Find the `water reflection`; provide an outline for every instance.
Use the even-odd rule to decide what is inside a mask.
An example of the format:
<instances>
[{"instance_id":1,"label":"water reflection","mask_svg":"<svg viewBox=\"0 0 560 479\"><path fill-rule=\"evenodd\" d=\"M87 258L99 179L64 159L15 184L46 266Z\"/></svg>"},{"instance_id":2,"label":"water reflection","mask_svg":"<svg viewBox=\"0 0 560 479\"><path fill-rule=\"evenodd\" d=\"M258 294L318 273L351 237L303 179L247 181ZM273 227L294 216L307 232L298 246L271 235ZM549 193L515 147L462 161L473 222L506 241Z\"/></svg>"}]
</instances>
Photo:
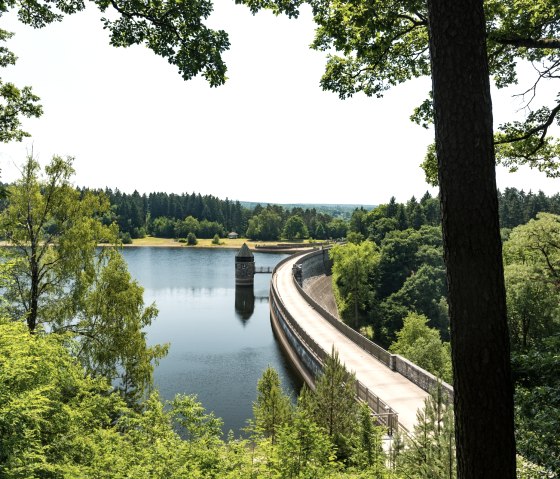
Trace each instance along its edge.
<instances>
[{"instance_id":1,"label":"water reflection","mask_svg":"<svg viewBox=\"0 0 560 479\"><path fill-rule=\"evenodd\" d=\"M245 324L251 317L253 315L255 303L255 298L253 286L236 286L235 293L235 310L238 317L242 320L242 324L246 325Z\"/></svg>"},{"instance_id":2,"label":"water reflection","mask_svg":"<svg viewBox=\"0 0 560 479\"><path fill-rule=\"evenodd\" d=\"M252 403L256 398L256 384L263 372L269 364L279 371L285 391L296 397L302 383L290 366L273 336L269 319L268 294L270 275L256 274L254 286L247 291L235 289L234 250L193 250L185 248L135 248L124 250L131 274L145 288L144 297L146 305L155 301L159 311L158 317L147 330L148 343L171 343L169 353L154 371L154 379L163 399L172 399L177 393L196 394L207 410L224 419L224 431L231 429L238 433L252 415ZM258 266L273 266L286 255L267 255L256 253L255 259Z\"/></svg>"}]
</instances>

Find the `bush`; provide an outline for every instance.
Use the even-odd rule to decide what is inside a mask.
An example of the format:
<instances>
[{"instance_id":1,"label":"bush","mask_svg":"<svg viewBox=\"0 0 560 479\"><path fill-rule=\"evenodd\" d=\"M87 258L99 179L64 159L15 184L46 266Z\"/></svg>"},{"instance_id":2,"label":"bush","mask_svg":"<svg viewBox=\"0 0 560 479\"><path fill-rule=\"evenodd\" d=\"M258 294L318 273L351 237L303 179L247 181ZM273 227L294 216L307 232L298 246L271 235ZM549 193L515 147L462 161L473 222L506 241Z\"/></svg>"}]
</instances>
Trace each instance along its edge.
<instances>
[{"instance_id":1,"label":"bush","mask_svg":"<svg viewBox=\"0 0 560 479\"><path fill-rule=\"evenodd\" d=\"M216 245L220 245L220 236L217 234L215 234L212 240L212 244Z\"/></svg>"},{"instance_id":2,"label":"bush","mask_svg":"<svg viewBox=\"0 0 560 479\"><path fill-rule=\"evenodd\" d=\"M187 244L193 246L191 245L196 245L198 242L195 234L191 232L190 232L187 237Z\"/></svg>"},{"instance_id":3,"label":"bush","mask_svg":"<svg viewBox=\"0 0 560 479\"><path fill-rule=\"evenodd\" d=\"M122 244L132 244L132 240L131 236L129 232L123 232L125 233L121 233L121 238Z\"/></svg>"}]
</instances>

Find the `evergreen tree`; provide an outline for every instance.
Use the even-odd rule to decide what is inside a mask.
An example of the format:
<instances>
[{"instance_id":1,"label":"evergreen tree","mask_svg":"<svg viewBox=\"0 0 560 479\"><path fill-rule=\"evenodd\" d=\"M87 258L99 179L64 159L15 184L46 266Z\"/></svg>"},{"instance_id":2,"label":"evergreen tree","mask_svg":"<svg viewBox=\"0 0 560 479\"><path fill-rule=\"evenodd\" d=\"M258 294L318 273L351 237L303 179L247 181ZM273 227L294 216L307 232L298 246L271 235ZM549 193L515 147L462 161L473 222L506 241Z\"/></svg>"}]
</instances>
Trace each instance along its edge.
<instances>
[{"instance_id":1,"label":"evergreen tree","mask_svg":"<svg viewBox=\"0 0 560 479\"><path fill-rule=\"evenodd\" d=\"M280 379L276 370L269 366L263 373L257 384L257 398L253 405L254 429L257 434L270 438L273 445L276 443L277 435L281 427L291 419L292 415L292 408L289 397L283 394L280 383Z\"/></svg>"},{"instance_id":2,"label":"evergreen tree","mask_svg":"<svg viewBox=\"0 0 560 479\"><path fill-rule=\"evenodd\" d=\"M443 393L439 386L425 402L424 409L417 412L417 420L413 433L405 439L405 446L398 456L396 462L396 471L404 476L419 479L455 479L457 475L457 468L455 456L455 436L453 414L453 409L448 399Z\"/></svg>"},{"instance_id":3,"label":"evergreen tree","mask_svg":"<svg viewBox=\"0 0 560 479\"><path fill-rule=\"evenodd\" d=\"M341 362L338 353L333 347L331 353L325 361L321 375L316 379L315 392L307 398L307 405L303 402L304 407L307 406L313 420L325 430L337 448L337 454L340 459L350 457L352 440L358 420L358 409L355 397L355 378L353 373L349 373Z\"/></svg>"}]
</instances>

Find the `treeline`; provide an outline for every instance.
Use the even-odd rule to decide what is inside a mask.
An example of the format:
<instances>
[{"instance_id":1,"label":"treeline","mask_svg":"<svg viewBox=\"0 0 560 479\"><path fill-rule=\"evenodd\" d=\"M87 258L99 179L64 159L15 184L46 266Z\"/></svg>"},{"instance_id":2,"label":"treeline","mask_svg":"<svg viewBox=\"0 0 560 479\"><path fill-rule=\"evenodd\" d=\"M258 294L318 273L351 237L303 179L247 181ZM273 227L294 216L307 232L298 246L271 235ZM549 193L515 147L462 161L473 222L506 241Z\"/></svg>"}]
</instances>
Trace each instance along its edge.
<instances>
[{"instance_id":1,"label":"treeline","mask_svg":"<svg viewBox=\"0 0 560 479\"><path fill-rule=\"evenodd\" d=\"M216 235L223 237L230 231L255 240L300 239L311 237L318 239L336 238L345 237L347 229L347 222L311 208L294 207L290 209L277 205L262 206L258 204L252 209L242 206L240 202L227 199L223 200L211 195L192 194L154 193L140 195L136 190L131 194L122 193L118 190L105 189L104 193L109 199L112 208L113 220L117 223L124 238L138 238L147 235L170 238L185 238L191 233L200 238L212 238Z\"/></svg>"},{"instance_id":2,"label":"treeline","mask_svg":"<svg viewBox=\"0 0 560 479\"><path fill-rule=\"evenodd\" d=\"M343 238L349 233L361 235L363 239L369 238L379 244L389 231L412 229L418 230L423 225L440 226L440 212L439 199L431 196L428 192L419 200L414 197L404 203L397 203L394 197L387 203L378 206L369 211L361 207L354 210L349 220L327 213L324 208L304 207L296 206L289 208L278 205L256 205L249 208L240 202L228 199L223 200L211 195L203 195L199 193L183 194L156 192L142 195L135 190L131 195L118 190L107 189L93 191L98 193L102 191L110 199L111 211L105 219L105 223L116 222L124 240L143 237L147 235L170 238L186 238L190 232L199 238L225 237L229 232L236 232L241 236L256 240L278 240L282 238L290 240L312 238L321 240ZM539 211L560 214L560 195L546 196L542 191L526 193L515 188L507 188L498 194L501 228L511 229L534 218ZM0 197L0 211L8 205L8 199ZM89 189L79 189L84 195Z\"/></svg>"},{"instance_id":3,"label":"treeline","mask_svg":"<svg viewBox=\"0 0 560 479\"><path fill-rule=\"evenodd\" d=\"M520 225L525 224L536 217L537 213L542 212L547 212L555 214L560 214L560 194L556 194L552 196L548 197L541 190L537 194L530 192L526 193L515 188L507 188L502 192L498 192L500 223L502 228L513 228Z\"/></svg>"},{"instance_id":4,"label":"treeline","mask_svg":"<svg viewBox=\"0 0 560 479\"><path fill-rule=\"evenodd\" d=\"M349 232L360 234L364 239L369 238L379 244L388 232L396 230L405 230L409 228L417 230L422 226L439 226L441 222L439 199L431 196L427 191L424 196L418 201L414 196L405 203L397 203L393 196L387 204L381 204L369 211L361 208L355 210L349 222ZM541 190L536 194L532 192L526 193L515 188L507 188L502 192L498 190L500 224L501 228L510 229L525 223L536 217L537 213L544 212L560 214L560 194L546 196Z\"/></svg>"},{"instance_id":5,"label":"treeline","mask_svg":"<svg viewBox=\"0 0 560 479\"><path fill-rule=\"evenodd\" d=\"M122 193L118 190L105 189L104 192L109 199L115 219L121 232L128 235L132 238L142 237L148 234L160 237L186 237L190 230L185 233L185 229L197 227L197 231L191 231L201 237L207 237L211 238L217 233L222 236L227 231L246 231L248 220L251 216L251 211L243 207L239 201L223 200L211 195L191 194L180 194L157 192L140 195L136 190L131 194ZM199 223L181 224L188 217L195 219Z\"/></svg>"}]
</instances>

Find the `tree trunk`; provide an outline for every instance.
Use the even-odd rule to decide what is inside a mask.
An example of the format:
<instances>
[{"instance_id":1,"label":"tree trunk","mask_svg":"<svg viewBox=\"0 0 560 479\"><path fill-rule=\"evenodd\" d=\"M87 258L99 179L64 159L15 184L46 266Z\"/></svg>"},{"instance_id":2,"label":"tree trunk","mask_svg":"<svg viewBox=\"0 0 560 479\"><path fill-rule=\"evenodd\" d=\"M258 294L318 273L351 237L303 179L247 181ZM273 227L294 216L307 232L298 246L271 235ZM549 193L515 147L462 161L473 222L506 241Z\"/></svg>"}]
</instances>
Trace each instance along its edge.
<instances>
[{"instance_id":1,"label":"tree trunk","mask_svg":"<svg viewBox=\"0 0 560 479\"><path fill-rule=\"evenodd\" d=\"M29 310L27 313L27 322L28 328L31 333L34 333L37 325L38 311L39 283L39 266L36 259L37 255L37 244L32 236L31 243L30 272L31 270L30 279L31 283L30 294Z\"/></svg>"},{"instance_id":2,"label":"tree trunk","mask_svg":"<svg viewBox=\"0 0 560 479\"><path fill-rule=\"evenodd\" d=\"M452 353L455 391L455 411L458 479L515 478L515 446L513 422L513 390L510 369L509 345L495 175L495 160L493 144L492 111L486 50L483 0L428 0L435 123L445 257L448 279Z\"/></svg>"}]
</instances>

